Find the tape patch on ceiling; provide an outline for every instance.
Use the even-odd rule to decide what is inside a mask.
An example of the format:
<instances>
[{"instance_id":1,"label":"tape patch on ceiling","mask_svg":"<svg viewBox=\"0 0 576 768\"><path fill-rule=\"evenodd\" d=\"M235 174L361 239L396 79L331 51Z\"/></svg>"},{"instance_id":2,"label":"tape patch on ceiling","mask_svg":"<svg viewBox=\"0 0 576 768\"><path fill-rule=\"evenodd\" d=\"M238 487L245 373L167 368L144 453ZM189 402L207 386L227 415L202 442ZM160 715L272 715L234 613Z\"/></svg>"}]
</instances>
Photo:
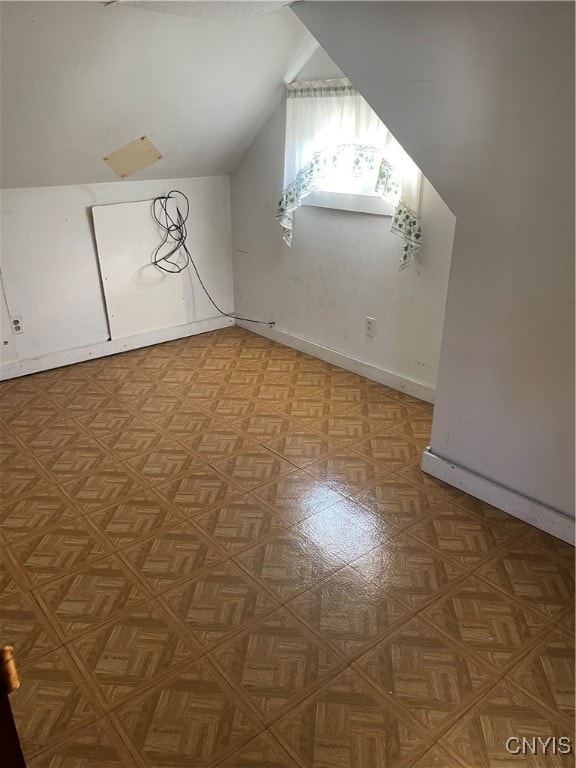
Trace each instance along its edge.
<instances>
[{"instance_id":1,"label":"tape patch on ceiling","mask_svg":"<svg viewBox=\"0 0 576 768\"><path fill-rule=\"evenodd\" d=\"M137 139L127 144L102 158L118 176L124 179L162 159L162 155L150 140L146 136L142 136Z\"/></svg>"}]
</instances>

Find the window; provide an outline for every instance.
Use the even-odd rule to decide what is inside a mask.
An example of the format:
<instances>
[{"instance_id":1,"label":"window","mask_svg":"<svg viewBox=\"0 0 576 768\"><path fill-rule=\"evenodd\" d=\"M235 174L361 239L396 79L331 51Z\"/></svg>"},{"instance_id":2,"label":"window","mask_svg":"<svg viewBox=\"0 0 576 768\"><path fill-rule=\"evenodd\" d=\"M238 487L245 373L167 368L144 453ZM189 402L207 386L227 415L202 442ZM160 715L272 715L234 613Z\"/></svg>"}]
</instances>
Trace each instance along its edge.
<instances>
[{"instance_id":1,"label":"window","mask_svg":"<svg viewBox=\"0 0 576 768\"><path fill-rule=\"evenodd\" d=\"M284 186L277 217L283 228L285 243L292 244L293 213L309 197L312 204L389 215L393 216L391 230L404 240L401 267L409 266L422 243L418 212L421 174L416 166L373 111L347 79L293 83L287 86L287 105Z\"/></svg>"}]
</instances>

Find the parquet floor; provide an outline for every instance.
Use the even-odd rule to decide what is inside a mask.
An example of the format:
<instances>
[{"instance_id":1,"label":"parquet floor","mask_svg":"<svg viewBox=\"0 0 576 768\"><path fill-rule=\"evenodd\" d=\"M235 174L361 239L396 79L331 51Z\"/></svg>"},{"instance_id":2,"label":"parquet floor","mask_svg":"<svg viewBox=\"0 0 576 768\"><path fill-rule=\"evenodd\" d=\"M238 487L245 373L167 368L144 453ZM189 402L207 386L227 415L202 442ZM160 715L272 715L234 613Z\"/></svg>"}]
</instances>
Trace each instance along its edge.
<instances>
[{"instance_id":1,"label":"parquet floor","mask_svg":"<svg viewBox=\"0 0 576 768\"><path fill-rule=\"evenodd\" d=\"M10 697L30 768L511 768L563 768L574 765L574 755L509 755L505 746L508 737L574 737L574 552L571 547L420 472L419 461L430 435L432 406L233 326L227 329L2 383L2 549L0 641L16 646L24 684Z\"/></svg>"}]
</instances>

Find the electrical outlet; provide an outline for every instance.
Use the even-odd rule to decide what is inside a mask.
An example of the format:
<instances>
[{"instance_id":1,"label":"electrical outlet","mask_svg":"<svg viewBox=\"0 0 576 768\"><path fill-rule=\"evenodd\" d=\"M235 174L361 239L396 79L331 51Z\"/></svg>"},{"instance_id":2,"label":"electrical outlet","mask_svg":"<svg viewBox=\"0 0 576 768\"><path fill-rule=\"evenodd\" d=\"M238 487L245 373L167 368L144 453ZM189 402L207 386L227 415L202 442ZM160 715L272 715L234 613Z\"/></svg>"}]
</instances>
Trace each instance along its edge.
<instances>
[{"instance_id":1,"label":"electrical outlet","mask_svg":"<svg viewBox=\"0 0 576 768\"><path fill-rule=\"evenodd\" d=\"M376 332L375 323L375 318L366 316L365 321L365 335L369 337L374 337Z\"/></svg>"},{"instance_id":2,"label":"electrical outlet","mask_svg":"<svg viewBox=\"0 0 576 768\"><path fill-rule=\"evenodd\" d=\"M11 329L13 334L18 334L23 333L22 320L21 316L11 316L10 319Z\"/></svg>"}]
</instances>

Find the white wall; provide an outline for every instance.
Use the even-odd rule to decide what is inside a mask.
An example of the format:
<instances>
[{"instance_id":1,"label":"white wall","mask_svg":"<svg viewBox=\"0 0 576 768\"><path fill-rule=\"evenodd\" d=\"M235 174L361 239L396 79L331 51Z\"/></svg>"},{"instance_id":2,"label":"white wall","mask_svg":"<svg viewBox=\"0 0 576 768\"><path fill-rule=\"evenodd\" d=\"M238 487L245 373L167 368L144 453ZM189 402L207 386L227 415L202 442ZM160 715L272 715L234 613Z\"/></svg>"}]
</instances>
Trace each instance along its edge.
<instances>
[{"instance_id":1,"label":"white wall","mask_svg":"<svg viewBox=\"0 0 576 768\"><path fill-rule=\"evenodd\" d=\"M191 201L188 244L203 279L218 304L226 311L231 311L233 304L229 176L201 178L2 190L1 199L1 261L3 285L10 314L22 316L23 333L13 337L18 361L49 356L67 350L84 349L87 356L91 347L107 341L109 336L105 307L102 295L90 206L150 199L176 189L183 191ZM192 323L218 317L194 277L192 296L187 306L188 322ZM3 328L3 340L9 330Z\"/></svg>"},{"instance_id":2,"label":"white wall","mask_svg":"<svg viewBox=\"0 0 576 768\"><path fill-rule=\"evenodd\" d=\"M0 271L0 337L1 341L0 352L0 365L17 360L17 355L15 343L15 337L11 331L9 315L7 306Z\"/></svg>"},{"instance_id":3,"label":"white wall","mask_svg":"<svg viewBox=\"0 0 576 768\"><path fill-rule=\"evenodd\" d=\"M506 3L304 2L292 8L346 73L430 179L456 215L457 224L449 286L432 439L432 452L442 460L574 518L574 4L547 2Z\"/></svg>"},{"instance_id":4,"label":"white wall","mask_svg":"<svg viewBox=\"0 0 576 768\"><path fill-rule=\"evenodd\" d=\"M295 213L292 248L282 242L281 229L274 217L282 189L285 112L284 103L275 112L232 174L232 203L235 303L236 311L276 322L275 331L289 335L282 341L307 341L372 367L368 375L393 374L395 383L432 400L435 386L455 219L430 184L423 182L422 224L426 243L416 263L409 269L398 271L402 241L389 232L391 218L304 206ZM365 316L376 318L376 337L368 338L365 334ZM305 76L316 77L323 62L319 59L305 68ZM322 349L310 350L322 355Z\"/></svg>"}]
</instances>

